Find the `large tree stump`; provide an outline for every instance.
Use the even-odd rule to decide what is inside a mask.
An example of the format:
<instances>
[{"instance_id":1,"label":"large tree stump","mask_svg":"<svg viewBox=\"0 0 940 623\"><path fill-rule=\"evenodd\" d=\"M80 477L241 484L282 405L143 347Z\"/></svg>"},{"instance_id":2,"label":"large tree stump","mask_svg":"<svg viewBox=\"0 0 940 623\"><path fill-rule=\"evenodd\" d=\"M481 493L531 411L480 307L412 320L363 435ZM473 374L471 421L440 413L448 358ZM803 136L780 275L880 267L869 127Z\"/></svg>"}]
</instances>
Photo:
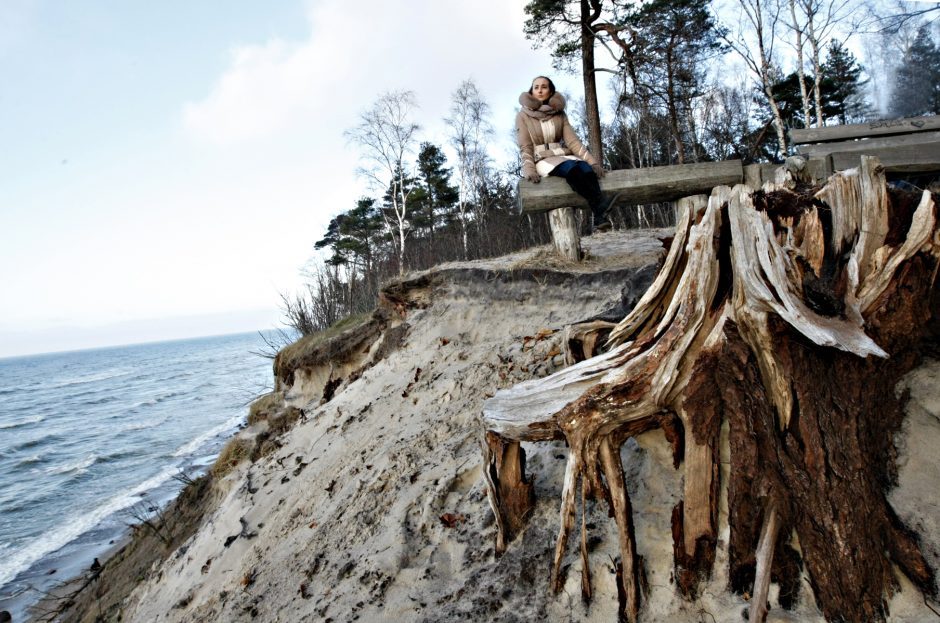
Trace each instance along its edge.
<instances>
[{"instance_id":1,"label":"large tree stump","mask_svg":"<svg viewBox=\"0 0 940 623\"><path fill-rule=\"evenodd\" d=\"M887 191L883 171L876 159L863 158L861 167L832 177L823 189L813 194L770 185L756 192L744 186L714 188L711 196L683 200L676 233L659 275L633 311L608 333L607 350L545 378L526 382L500 392L485 403L482 418L487 440L484 447L489 498L497 519L497 551L504 551L511 534L520 532L533 499L518 462L501 466L502 449L522 441L567 440L570 449L564 482L551 586L557 592L563 584L561 564L576 514L579 484L582 505L597 492L606 492L620 533L622 617L635 622L639 614L635 539L618 451L627 438L659 426L680 451L685 475L684 498L673 514L677 588L690 597L710 571L716 553L718 488L727 488L730 526L729 560L732 589L756 596L749 613L754 622L765 616L768 585L778 581L783 606L794 602L799 585L799 566L804 564L819 606L827 620L884 621L886 599L897 586L891 567L896 564L925 594L934 592L934 578L912 534L899 522L884 493L895 480L893 436L903 419L902 400L893 393L897 381L916 363L927 324L940 251L935 202L929 192L914 198ZM731 464L728 482L719 482L719 431L728 422ZM590 571L582 519L582 594L590 597ZM568 332L589 343L591 328ZM788 545L796 539L802 556ZM793 188L799 181L780 175Z\"/></svg>"}]
</instances>

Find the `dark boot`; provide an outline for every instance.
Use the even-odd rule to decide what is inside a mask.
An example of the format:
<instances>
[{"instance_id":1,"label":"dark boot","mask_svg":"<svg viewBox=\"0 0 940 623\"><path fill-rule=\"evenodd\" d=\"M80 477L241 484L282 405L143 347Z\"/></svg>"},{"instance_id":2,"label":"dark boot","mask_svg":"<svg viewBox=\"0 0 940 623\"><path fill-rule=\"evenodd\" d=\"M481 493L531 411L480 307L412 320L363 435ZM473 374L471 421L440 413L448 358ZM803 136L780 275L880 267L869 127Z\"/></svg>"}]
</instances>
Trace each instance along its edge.
<instances>
[{"instance_id":1,"label":"dark boot","mask_svg":"<svg viewBox=\"0 0 940 623\"><path fill-rule=\"evenodd\" d=\"M576 167L567 174L566 180L573 190L587 200L593 216L593 226L592 231L608 231L611 227L611 223L607 217L610 201L605 200L596 175L593 171L585 171Z\"/></svg>"},{"instance_id":2,"label":"dark boot","mask_svg":"<svg viewBox=\"0 0 940 623\"><path fill-rule=\"evenodd\" d=\"M592 207L592 212L594 216L594 231L607 231L612 229L612 224L609 218L609 211L613 208L620 197L622 193L617 193L608 199L603 199L595 212Z\"/></svg>"}]
</instances>

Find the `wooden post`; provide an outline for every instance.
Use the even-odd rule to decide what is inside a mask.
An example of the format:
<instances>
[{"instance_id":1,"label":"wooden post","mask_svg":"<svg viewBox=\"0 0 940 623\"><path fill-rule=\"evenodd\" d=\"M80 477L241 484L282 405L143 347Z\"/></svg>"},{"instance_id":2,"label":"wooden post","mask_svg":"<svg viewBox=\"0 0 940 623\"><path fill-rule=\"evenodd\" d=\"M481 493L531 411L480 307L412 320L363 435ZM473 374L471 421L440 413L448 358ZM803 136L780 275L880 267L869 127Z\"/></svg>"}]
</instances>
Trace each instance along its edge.
<instances>
[{"instance_id":1,"label":"wooden post","mask_svg":"<svg viewBox=\"0 0 940 623\"><path fill-rule=\"evenodd\" d=\"M763 182L762 177L762 170L760 164L752 164L743 167L743 183L753 190L759 190L761 187Z\"/></svg>"},{"instance_id":2,"label":"wooden post","mask_svg":"<svg viewBox=\"0 0 940 623\"><path fill-rule=\"evenodd\" d=\"M555 248L562 257L576 262L581 260L581 253L580 238L574 208L565 207L549 211L549 223Z\"/></svg>"}]
</instances>

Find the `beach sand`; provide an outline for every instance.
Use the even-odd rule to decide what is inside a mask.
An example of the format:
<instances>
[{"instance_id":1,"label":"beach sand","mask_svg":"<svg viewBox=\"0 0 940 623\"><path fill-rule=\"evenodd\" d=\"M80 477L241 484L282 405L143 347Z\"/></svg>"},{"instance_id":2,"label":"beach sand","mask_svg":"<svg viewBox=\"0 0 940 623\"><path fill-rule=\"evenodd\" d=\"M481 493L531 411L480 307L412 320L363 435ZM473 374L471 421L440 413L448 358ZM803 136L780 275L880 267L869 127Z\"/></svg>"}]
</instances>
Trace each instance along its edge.
<instances>
[{"instance_id":1,"label":"beach sand","mask_svg":"<svg viewBox=\"0 0 940 623\"><path fill-rule=\"evenodd\" d=\"M652 275L671 229L600 234L584 240L591 260L581 265L537 268L547 256L544 248L488 261L445 265L415 278L398 332L402 338L393 351L341 382L331 400L322 404L315 382L284 388L288 402L304 407L302 420L278 440L279 447L254 462L244 462L212 487L212 501L192 535L138 577L127 577L118 603L122 621L453 621L616 621L618 601L612 562L619 553L615 526L603 504L593 504L586 516L595 595L590 605L580 599L580 560L573 545L568 551L564 591L553 596L548 584L567 448L560 442L524 445L538 501L525 529L498 559L494 554L495 530L481 475L480 414L483 401L499 389L530 378L548 375L563 365L561 353L564 326L599 314L636 294L625 283L642 293L643 279ZM727 518L723 508L715 568L694 602L682 599L673 587L670 515L681 494L682 472L675 469L662 433L654 430L624 444L622 455L646 585L640 616L642 621L740 621L748 601L727 591ZM920 533L932 565L940 565L936 484L940 460L932 450L940 443L937 391L940 364L930 361L905 379L911 391L911 414L901 434L900 484L890 498L902 519ZM902 588L889 602L892 621L922 621L934 616L907 581L899 577ZM794 610L779 609L773 587L768 621L821 621L806 575ZM82 614L65 620L94 620L94 612L108 611L93 597ZM323 371L308 371L306 378L327 378ZM264 430L261 424L241 434L252 436Z\"/></svg>"}]
</instances>

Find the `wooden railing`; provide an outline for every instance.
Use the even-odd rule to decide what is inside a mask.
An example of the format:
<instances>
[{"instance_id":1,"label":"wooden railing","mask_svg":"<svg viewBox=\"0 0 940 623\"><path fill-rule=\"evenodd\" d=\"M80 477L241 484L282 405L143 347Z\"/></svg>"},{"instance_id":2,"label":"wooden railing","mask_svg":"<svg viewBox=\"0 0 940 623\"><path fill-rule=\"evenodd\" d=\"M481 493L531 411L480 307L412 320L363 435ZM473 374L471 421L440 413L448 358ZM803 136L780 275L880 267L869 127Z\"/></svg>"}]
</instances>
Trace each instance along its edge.
<instances>
[{"instance_id":1,"label":"wooden railing","mask_svg":"<svg viewBox=\"0 0 940 623\"><path fill-rule=\"evenodd\" d=\"M887 172L912 173L940 171L940 116L893 119L867 123L807 129L792 129L789 133L792 142L802 155L812 160L822 160L828 174L858 166L862 155L877 156Z\"/></svg>"}]
</instances>

